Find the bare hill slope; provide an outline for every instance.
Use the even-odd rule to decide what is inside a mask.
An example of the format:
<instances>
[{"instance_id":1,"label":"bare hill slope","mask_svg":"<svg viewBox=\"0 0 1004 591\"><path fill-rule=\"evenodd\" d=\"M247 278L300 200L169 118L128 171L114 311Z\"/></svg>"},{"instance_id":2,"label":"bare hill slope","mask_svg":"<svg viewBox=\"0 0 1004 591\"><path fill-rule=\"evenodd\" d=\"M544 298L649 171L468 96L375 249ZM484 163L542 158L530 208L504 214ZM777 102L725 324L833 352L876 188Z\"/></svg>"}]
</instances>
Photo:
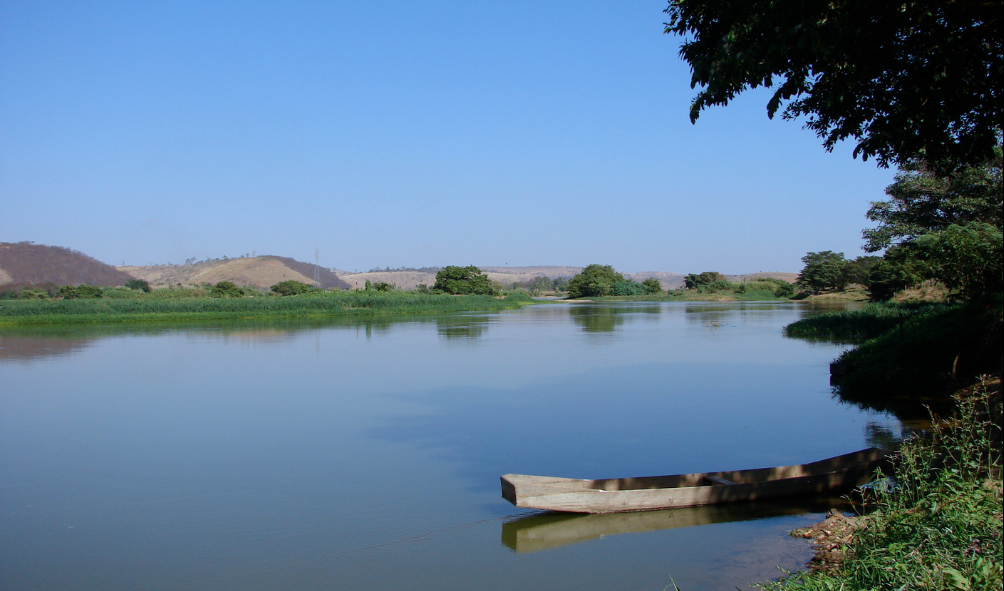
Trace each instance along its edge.
<instances>
[{"instance_id":1,"label":"bare hill slope","mask_svg":"<svg viewBox=\"0 0 1004 591\"><path fill-rule=\"evenodd\" d=\"M101 286L112 286L123 285L133 277L82 253L64 247L39 245L28 242L17 243L0 243L0 284L16 283L23 284L35 284L52 283L60 285L72 285L87 284Z\"/></svg>"},{"instance_id":2,"label":"bare hill slope","mask_svg":"<svg viewBox=\"0 0 1004 591\"><path fill-rule=\"evenodd\" d=\"M214 259L187 265L165 265L120 267L119 269L134 277L148 281L152 285L163 285L216 283L220 281L231 281L242 286L253 286L264 289L282 281L293 280L313 285L314 265L285 257L271 256L229 259ZM328 269L319 268L320 287L348 289L349 285Z\"/></svg>"}]
</instances>

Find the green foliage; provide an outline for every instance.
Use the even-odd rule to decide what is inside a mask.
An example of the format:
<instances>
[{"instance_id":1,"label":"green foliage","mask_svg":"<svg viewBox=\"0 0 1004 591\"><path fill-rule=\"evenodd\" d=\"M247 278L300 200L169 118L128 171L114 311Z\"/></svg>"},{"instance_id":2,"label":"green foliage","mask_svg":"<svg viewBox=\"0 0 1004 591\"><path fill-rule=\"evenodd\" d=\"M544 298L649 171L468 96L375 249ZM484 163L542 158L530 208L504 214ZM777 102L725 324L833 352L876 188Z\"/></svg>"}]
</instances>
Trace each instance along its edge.
<instances>
[{"instance_id":1,"label":"green foliage","mask_svg":"<svg viewBox=\"0 0 1004 591\"><path fill-rule=\"evenodd\" d=\"M878 223L876 227L862 231L866 251L875 252L899 244L908 244L927 233L942 231L953 225L963 225L973 222L980 222L1001 228L1004 217L1004 185L1002 181L1002 152L999 146L995 151L994 157L978 165L965 168L951 176L939 175L920 159L905 164L885 192L891 198L887 201L873 202L866 215L869 220Z\"/></svg>"},{"instance_id":2,"label":"green foliage","mask_svg":"<svg viewBox=\"0 0 1004 591\"><path fill-rule=\"evenodd\" d=\"M574 298L604 296L611 294L615 283L625 282L625 278L608 265L590 264L581 272L570 280L568 284L568 298Z\"/></svg>"},{"instance_id":3,"label":"green foliage","mask_svg":"<svg viewBox=\"0 0 1004 591\"><path fill-rule=\"evenodd\" d=\"M699 274L689 274L685 277L684 282L687 289L696 289L703 286L707 286L715 282L726 281L725 276L717 272L703 272Z\"/></svg>"},{"instance_id":4,"label":"green foliage","mask_svg":"<svg viewBox=\"0 0 1004 591\"><path fill-rule=\"evenodd\" d=\"M950 289L958 291L963 298L972 301L989 301L994 293L1000 293L1004 284L1004 235L999 227L980 222L952 225L943 230L926 234L915 240L920 257L930 265L931 273Z\"/></svg>"},{"instance_id":5,"label":"green foliage","mask_svg":"<svg viewBox=\"0 0 1004 591\"><path fill-rule=\"evenodd\" d=\"M844 287L846 275L845 270L847 263L842 253L835 253L831 251L824 251L820 252L810 252L801 259L805 266L800 274L798 284L816 293L825 290L839 290Z\"/></svg>"},{"instance_id":6,"label":"green foliage","mask_svg":"<svg viewBox=\"0 0 1004 591\"><path fill-rule=\"evenodd\" d=\"M436 281L432 289L455 295L493 295L495 291L488 278L478 267L474 266L461 267L457 266L448 266L437 272Z\"/></svg>"},{"instance_id":7,"label":"green foliage","mask_svg":"<svg viewBox=\"0 0 1004 591\"><path fill-rule=\"evenodd\" d=\"M616 296L621 296L644 295L649 293L645 287L640 283L628 280L615 282L612 287L610 294Z\"/></svg>"},{"instance_id":8,"label":"green foliage","mask_svg":"<svg viewBox=\"0 0 1004 591\"><path fill-rule=\"evenodd\" d=\"M313 286L294 280L286 280L273 285L270 288L271 291L281 296L292 296L310 292L318 289Z\"/></svg>"},{"instance_id":9,"label":"green foliage","mask_svg":"<svg viewBox=\"0 0 1004 591\"><path fill-rule=\"evenodd\" d=\"M372 288L372 284L370 280L366 280L364 286L364 290L369 292Z\"/></svg>"},{"instance_id":10,"label":"green foliage","mask_svg":"<svg viewBox=\"0 0 1004 591\"><path fill-rule=\"evenodd\" d=\"M948 171L989 158L1004 126L1004 113L1001 108L1004 85L1000 2L867 2L844 0L752 0L744 2L719 2L711 0L669 0L667 31L685 37L679 55L692 66L692 86L702 87L690 108L691 121L696 121L703 108L728 104L744 91L762 86L775 90L766 107L771 119L784 103L783 118L807 120L805 126L822 138L827 151L845 138L857 139L854 156L875 157L881 165L905 163L922 154Z\"/></svg>"},{"instance_id":11,"label":"green foliage","mask_svg":"<svg viewBox=\"0 0 1004 591\"><path fill-rule=\"evenodd\" d=\"M125 287L134 290L140 290L146 293L148 293L152 290L149 284L146 280L138 279L131 279L125 283Z\"/></svg>"},{"instance_id":12,"label":"green foliage","mask_svg":"<svg viewBox=\"0 0 1004 591\"><path fill-rule=\"evenodd\" d=\"M956 398L957 415L949 428L936 419L930 436L906 440L895 457L894 478L896 488L874 487L866 493L876 510L863 517L865 528L857 530L840 569L799 573L779 582L764 584L762 588L779 591L857 591L919 589L1000 591L1004 582L1001 527L1001 398L989 396L984 385L972 396Z\"/></svg>"},{"instance_id":13,"label":"green foliage","mask_svg":"<svg viewBox=\"0 0 1004 591\"><path fill-rule=\"evenodd\" d=\"M869 273L869 287L875 299L889 298L895 289L915 284L926 278L936 279L970 301L989 301L993 294L1002 290L1002 243L1004 239L1004 183L1002 179L1002 150L997 147L993 158L978 165L965 168L950 177L937 175L924 161L914 161L905 166L886 190L889 201L873 203L867 214L868 219L878 223L877 227L865 230L866 250L877 251L886 248L885 265L876 265Z\"/></svg>"},{"instance_id":14,"label":"green foliage","mask_svg":"<svg viewBox=\"0 0 1004 591\"><path fill-rule=\"evenodd\" d=\"M551 292L553 293L563 291L567 289L568 279L563 277L552 279L545 276L537 276L528 280L520 282L514 282L513 289L522 289L535 296L538 296L546 292Z\"/></svg>"},{"instance_id":15,"label":"green foliage","mask_svg":"<svg viewBox=\"0 0 1004 591\"><path fill-rule=\"evenodd\" d=\"M210 293L211 297L218 298L239 298L245 295L244 289L229 281L221 281L212 286Z\"/></svg>"},{"instance_id":16,"label":"green foliage","mask_svg":"<svg viewBox=\"0 0 1004 591\"><path fill-rule=\"evenodd\" d=\"M784 334L789 337L827 340L841 342L859 342L878 337L902 325L906 320L914 317L942 311L946 309L946 304L941 303L920 302L916 303L869 303L858 309L830 312L813 315L790 324L784 328Z\"/></svg>"},{"instance_id":17,"label":"green foliage","mask_svg":"<svg viewBox=\"0 0 1004 591\"><path fill-rule=\"evenodd\" d=\"M317 291L298 297L261 297L215 298L205 295L193 297L200 290L187 290L187 297L159 297L155 294L173 290L155 290L147 297L126 299L15 301L0 307L0 325L161 321L195 321L211 319L295 318L386 315L428 315L475 311L498 311L519 307L519 301L507 301L484 295L470 296L429 295L403 292Z\"/></svg>"},{"instance_id":18,"label":"green foliage","mask_svg":"<svg viewBox=\"0 0 1004 591\"><path fill-rule=\"evenodd\" d=\"M759 277L753 280L745 282L740 284L734 288L736 293L745 294L766 293L776 298L789 298L793 296L795 292L794 286L786 281L779 279L767 277Z\"/></svg>"},{"instance_id":19,"label":"green foliage","mask_svg":"<svg viewBox=\"0 0 1004 591\"><path fill-rule=\"evenodd\" d=\"M526 291L521 289L511 291L505 295L505 300L515 302L528 302L533 300L530 294Z\"/></svg>"},{"instance_id":20,"label":"green foliage","mask_svg":"<svg viewBox=\"0 0 1004 591\"><path fill-rule=\"evenodd\" d=\"M869 291L871 301L885 301L890 299L899 291L920 284L927 275L927 266L917 258L915 252L903 246L896 246L889 249L884 258L871 268L865 284Z\"/></svg>"},{"instance_id":21,"label":"green foliage","mask_svg":"<svg viewBox=\"0 0 1004 591\"><path fill-rule=\"evenodd\" d=\"M103 297L103 292L100 287L83 284L82 285L74 286L67 285L60 288L59 295L64 299L97 299Z\"/></svg>"},{"instance_id":22,"label":"green foliage","mask_svg":"<svg viewBox=\"0 0 1004 591\"><path fill-rule=\"evenodd\" d=\"M16 297L21 300L45 300L49 299L49 294L44 290L30 288L26 288L19 292Z\"/></svg>"},{"instance_id":23,"label":"green foliage","mask_svg":"<svg viewBox=\"0 0 1004 591\"><path fill-rule=\"evenodd\" d=\"M396 288L393 284L385 282L377 282L372 285L373 290L380 292L385 292L392 291Z\"/></svg>"},{"instance_id":24,"label":"green foliage","mask_svg":"<svg viewBox=\"0 0 1004 591\"><path fill-rule=\"evenodd\" d=\"M882 257L874 256L861 256L848 261L844 269L843 283L848 284L867 285L870 272L874 267L882 261Z\"/></svg>"},{"instance_id":25,"label":"green foliage","mask_svg":"<svg viewBox=\"0 0 1004 591\"><path fill-rule=\"evenodd\" d=\"M645 294L661 294L663 291L659 280L653 277L650 277L641 282L643 289Z\"/></svg>"}]
</instances>

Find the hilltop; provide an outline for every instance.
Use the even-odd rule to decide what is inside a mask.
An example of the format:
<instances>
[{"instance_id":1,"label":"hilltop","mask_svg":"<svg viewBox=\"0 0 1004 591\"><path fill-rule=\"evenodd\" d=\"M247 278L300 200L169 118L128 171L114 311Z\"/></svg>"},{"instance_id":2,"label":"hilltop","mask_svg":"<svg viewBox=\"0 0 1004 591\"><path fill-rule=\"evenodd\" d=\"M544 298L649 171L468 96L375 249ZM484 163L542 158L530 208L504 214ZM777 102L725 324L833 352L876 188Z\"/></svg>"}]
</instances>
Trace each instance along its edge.
<instances>
[{"instance_id":1,"label":"hilltop","mask_svg":"<svg viewBox=\"0 0 1004 591\"><path fill-rule=\"evenodd\" d=\"M27 242L0 243L0 285L9 284L41 284L72 285L87 284L99 286L116 286L123 285L132 278L127 274L82 253L64 247L41 245Z\"/></svg>"},{"instance_id":2,"label":"hilltop","mask_svg":"<svg viewBox=\"0 0 1004 591\"><path fill-rule=\"evenodd\" d=\"M313 285L314 265L286 257L268 255L263 256L228 259L214 259L181 265L124 266L117 269L133 277L145 280L153 286L174 285L195 285L209 283L214 284L220 281L231 281L240 286L253 286L264 290L281 281L294 280ZM332 271L323 267L318 267L320 286L324 288L350 289L350 285L341 279Z\"/></svg>"}]
</instances>

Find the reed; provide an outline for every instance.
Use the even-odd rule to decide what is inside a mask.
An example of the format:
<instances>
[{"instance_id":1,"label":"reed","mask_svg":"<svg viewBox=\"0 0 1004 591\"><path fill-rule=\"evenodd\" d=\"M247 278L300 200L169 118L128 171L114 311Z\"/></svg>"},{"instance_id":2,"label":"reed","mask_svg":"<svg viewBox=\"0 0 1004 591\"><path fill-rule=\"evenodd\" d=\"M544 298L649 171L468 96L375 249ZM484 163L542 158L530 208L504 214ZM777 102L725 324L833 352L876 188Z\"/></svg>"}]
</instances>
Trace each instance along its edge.
<instances>
[{"instance_id":1,"label":"reed","mask_svg":"<svg viewBox=\"0 0 1004 591\"><path fill-rule=\"evenodd\" d=\"M285 318L324 316L408 315L429 315L475 311L496 311L518 308L523 302L502 300L487 296L458 296L389 292L322 292L288 297L272 297L256 296L236 298L191 297L180 299L171 299L162 297L93 299L4 302L0 309L0 326L37 324L125 322L166 321L190 321L208 319Z\"/></svg>"}]
</instances>

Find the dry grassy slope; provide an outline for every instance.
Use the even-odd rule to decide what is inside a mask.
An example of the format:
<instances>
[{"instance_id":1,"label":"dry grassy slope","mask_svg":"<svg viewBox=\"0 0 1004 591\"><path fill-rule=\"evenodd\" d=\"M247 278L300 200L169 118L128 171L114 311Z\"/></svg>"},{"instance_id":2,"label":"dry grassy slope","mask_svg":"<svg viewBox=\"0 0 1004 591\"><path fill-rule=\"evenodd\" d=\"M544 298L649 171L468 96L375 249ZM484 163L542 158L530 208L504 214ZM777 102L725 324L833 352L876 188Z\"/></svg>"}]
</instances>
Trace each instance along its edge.
<instances>
[{"instance_id":1,"label":"dry grassy slope","mask_svg":"<svg viewBox=\"0 0 1004 591\"><path fill-rule=\"evenodd\" d=\"M281 257L262 256L260 257L205 261L191 265L177 265L131 266L118 268L134 277L148 281L152 285L163 285L215 283L226 280L242 286L254 286L265 289L281 281L294 280L313 285L313 278L289 267ZM330 271L323 269L322 287L345 287L344 283ZM303 262L297 265L303 267Z\"/></svg>"},{"instance_id":2,"label":"dry grassy slope","mask_svg":"<svg viewBox=\"0 0 1004 591\"><path fill-rule=\"evenodd\" d=\"M799 275L798 273L784 272L759 272L755 273L742 275L726 275L727 279L735 282L744 280L749 281L761 277L765 277L779 279L793 284L796 282Z\"/></svg>"},{"instance_id":3,"label":"dry grassy slope","mask_svg":"<svg viewBox=\"0 0 1004 591\"><path fill-rule=\"evenodd\" d=\"M0 243L0 284L12 283L31 284L54 283L60 285L76 285L84 283L101 286L112 286L123 285L130 277L110 266L84 254L67 248L35 244L27 242Z\"/></svg>"},{"instance_id":4,"label":"dry grassy slope","mask_svg":"<svg viewBox=\"0 0 1004 591\"><path fill-rule=\"evenodd\" d=\"M383 282L396 285L400 289L415 289L420 283L431 287L435 282L437 276L433 273L426 273L407 271L391 271L389 272L373 272L349 274L343 274L339 277L348 284L351 289L363 289L367 280L373 283Z\"/></svg>"}]
</instances>

